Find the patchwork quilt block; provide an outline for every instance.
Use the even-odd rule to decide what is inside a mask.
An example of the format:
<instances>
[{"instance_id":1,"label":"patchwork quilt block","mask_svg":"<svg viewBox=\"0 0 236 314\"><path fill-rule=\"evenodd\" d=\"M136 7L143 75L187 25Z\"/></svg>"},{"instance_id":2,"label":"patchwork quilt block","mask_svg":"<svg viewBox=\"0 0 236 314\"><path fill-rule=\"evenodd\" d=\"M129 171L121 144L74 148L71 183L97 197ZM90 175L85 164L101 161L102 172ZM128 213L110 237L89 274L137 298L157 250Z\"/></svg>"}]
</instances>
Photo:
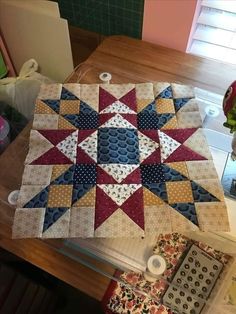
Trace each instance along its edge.
<instances>
[{"instance_id":1,"label":"patchwork quilt block","mask_svg":"<svg viewBox=\"0 0 236 314\"><path fill-rule=\"evenodd\" d=\"M29 151L25 161L25 167L13 225L13 237L18 238L34 237L51 238L76 237L139 237L154 233L190 230L217 231L229 231L229 224L223 194L201 126L201 120L197 104L192 88L183 85L157 82L158 83L85 85L79 84L52 84L43 86L36 101L33 125L30 135Z\"/></svg>"}]
</instances>

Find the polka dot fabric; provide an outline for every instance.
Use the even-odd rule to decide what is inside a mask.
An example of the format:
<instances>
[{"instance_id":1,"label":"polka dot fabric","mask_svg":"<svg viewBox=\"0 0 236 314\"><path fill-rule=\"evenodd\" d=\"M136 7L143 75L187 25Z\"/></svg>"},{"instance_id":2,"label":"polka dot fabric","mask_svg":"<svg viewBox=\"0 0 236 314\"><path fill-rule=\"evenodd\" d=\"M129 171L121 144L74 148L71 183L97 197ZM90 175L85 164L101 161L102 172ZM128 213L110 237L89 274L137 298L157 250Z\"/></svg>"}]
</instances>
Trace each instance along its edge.
<instances>
[{"instance_id":1,"label":"polka dot fabric","mask_svg":"<svg viewBox=\"0 0 236 314\"><path fill-rule=\"evenodd\" d=\"M174 114L169 113L163 114L159 114L155 112L153 113L144 112L140 112L138 115L138 128L141 130L150 130L155 129L157 130L162 128L174 115Z\"/></svg>"},{"instance_id":2,"label":"polka dot fabric","mask_svg":"<svg viewBox=\"0 0 236 314\"><path fill-rule=\"evenodd\" d=\"M164 82L133 84L51 84L42 86L36 104L32 131L30 135L29 148L13 226L13 238L28 237L56 238L65 237L136 237L147 236L162 230L175 231L179 224L186 230L227 231L229 227L223 193L201 128L201 119L192 87ZM224 218L219 225L219 213ZM209 209L205 216L204 206Z\"/></svg>"},{"instance_id":3,"label":"polka dot fabric","mask_svg":"<svg viewBox=\"0 0 236 314\"><path fill-rule=\"evenodd\" d=\"M79 164L81 165L76 165L75 167L73 180L75 184L95 184L96 182L96 165L92 164Z\"/></svg>"},{"instance_id":4,"label":"polka dot fabric","mask_svg":"<svg viewBox=\"0 0 236 314\"><path fill-rule=\"evenodd\" d=\"M59 207L69 207L71 206L72 198L72 186L70 185L51 185L50 188L48 199L47 207L54 207L52 208Z\"/></svg>"},{"instance_id":5,"label":"polka dot fabric","mask_svg":"<svg viewBox=\"0 0 236 314\"><path fill-rule=\"evenodd\" d=\"M165 177L162 165L141 165L141 170L142 182L145 183L152 183L165 182Z\"/></svg>"},{"instance_id":6,"label":"polka dot fabric","mask_svg":"<svg viewBox=\"0 0 236 314\"><path fill-rule=\"evenodd\" d=\"M189 181L183 181L181 182L167 182L166 184L168 200L169 204L178 203L184 203L193 202L193 195L191 185Z\"/></svg>"}]
</instances>

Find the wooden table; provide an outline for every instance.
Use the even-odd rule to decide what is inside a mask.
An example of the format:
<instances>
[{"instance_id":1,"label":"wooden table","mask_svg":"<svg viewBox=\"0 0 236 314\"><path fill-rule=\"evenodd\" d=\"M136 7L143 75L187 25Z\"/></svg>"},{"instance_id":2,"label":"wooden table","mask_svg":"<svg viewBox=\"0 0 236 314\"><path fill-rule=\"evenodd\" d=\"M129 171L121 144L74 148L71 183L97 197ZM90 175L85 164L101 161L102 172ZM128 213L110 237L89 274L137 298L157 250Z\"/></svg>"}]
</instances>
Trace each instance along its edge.
<instances>
[{"instance_id":1,"label":"wooden table","mask_svg":"<svg viewBox=\"0 0 236 314\"><path fill-rule=\"evenodd\" d=\"M230 83L236 79L236 66L228 65L215 61L204 59L166 48L121 36L114 36L106 39L86 61L75 70L66 82L94 83L100 83L98 76L100 72L109 71L112 75L112 83L119 83L153 81L165 81L186 83L218 93L223 94ZM101 299L109 283L109 279L86 267L59 252L58 248L62 247L64 241L58 240L45 240L33 239L11 240L11 229L14 212L14 207L7 204L7 197L11 190L19 189L23 170L23 164L28 148L28 141L31 124L29 124L16 139L0 157L0 246L5 249L39 267L62 280L97 299ZM110 266L103 264L100 268L111 273L114 269Z\"/></svg>"}]
</instances>

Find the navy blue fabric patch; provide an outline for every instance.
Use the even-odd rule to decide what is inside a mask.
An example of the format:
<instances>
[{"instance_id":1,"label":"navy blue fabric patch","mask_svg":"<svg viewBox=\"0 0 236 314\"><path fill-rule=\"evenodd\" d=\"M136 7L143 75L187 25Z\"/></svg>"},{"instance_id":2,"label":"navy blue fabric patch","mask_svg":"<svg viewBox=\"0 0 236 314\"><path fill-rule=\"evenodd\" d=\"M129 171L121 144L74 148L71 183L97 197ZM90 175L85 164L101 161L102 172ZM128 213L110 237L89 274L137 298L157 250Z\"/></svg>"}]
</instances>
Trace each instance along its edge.
<instances>
[{"instance_id":1,"label":"navy blue fabric patch","mask_svg":"<svg viewBox=\"0 0 236 314\"><path fill-rule=\"evenodd\" d=\"M206 190L195 182L193 181L191 182L192 190L195 203L196 202L219 202L220 200Z\"/></svg>"},{"instance_id":2,"label":"navy blue fabric patch","mask_svg":"<svg viewBox=\"0 0 236 314\"><path fill-rule=\"evenodd\" d=\"M156 112L156 108L155 99L153 102L148 105L141 111L139 112L142 113L150 113L148 114L154 113Z\"/></svg>"},{"instance_id":3,"label":"navy blue fabric patch","mask_svg":"<svg viewBox=\"0 0 236 314\"><path fill-rule=\"evenodd\" d=\"M77 164L76 166L75 164L74 175L73 180L74 184L96 184L96 175L97 173L95 164Z\"/></svg>"},{"instance_id":4,"label":"navy blue fabric patch","mask_svg":"<svg viewBox=\"0 0 236 314\"><path fill-rule=\"evenodd\" d=\"M61 116L65 117L64 118L77 128L79 128L79 115L77 114L66 114Z\"/></svg>"},{"instance_id":5,"label":"navy blue fabric patch","mask_svg":"<svg viewBox=\"0 0 236 314\"><path fill-rule=\"evenodd\" d=\"M173 98L173 95L171 86L168 87L159 94L156 98L156 99L160 98L164 98L169 99Z\"/></svg>"},{"instance_id":6,"label":"navy blue fabric patch","mask_svg":"<svg viewBox=\"0 0 236 314\"><path fill-rule=\"evenodd\" d=\"M191 98L180 98L178 99L174 99L174 104L175 110L176 112L180 110Z\"/></svg>"},{"instance_id":7,"label":"navy blue fabric patch","mask_svg":"<svg viewBox=\"0 0 236 314\"><path fill-rule=\"evenodd\" d=\"M196 211L194 203L178 203L174 204L168 204L172 207L189 220L193 223L198 226L198 221L196 213Z\"/></svg>"},{"instance_id":8,"label":"navy blue fabric patch","mask_svg":"<svg viewBox=\"0 0 236 314\"><path fill-rule=\"evenodd\" d=\"M48 196L49 190L49 186L46 187L46 188L41 191L28 202L22 207L24 208L43 208L47 206Z\"/></svg>"},{"instance_id":9,"label":"navy blue fabric patch","mask_svg":"<svg viewBox=\"0 0 236 314\"><path fill-rule=\"evenodd\" d=\"M85 114L89 114L93 113L97 114L97 112L87 104L85 102L81 101L80 102L80 113Z\"/></svg>"},{"instance_id":10,"label":"navy blue fabric patch","mask_svg":"<svg viewBox=\"0 0 236 314\"><path fill-rule=\"evenodd\" d=\"M154 183L165 182L165 176L162 167L162 165L154 164L142 164L140 165L141 171L141 176L143 185L144 184L150 183Z\"/></svg>"},{"instance_id":11,"label":"navy blue fabric patch","mask_svg":"<svg viewBox=\"0 0 236 314\"><path fill-rule=\"evenodd\" d=\"M62 88L61 95L61 99L64 100L76 100L79 98L76 96L65 88L63 86Z\"/></svg>"},{"instance_id":12,"label":"navy blue fabric patch","mask_svg":"<svg viewBox=\"0 0 236 314\"><path fill-rule=\"evenodd\" d=\"M69 185L73 184L73 180L74 168L75 167L73 164L72 166L57 178L53 181L52 180L51 185L59 184L60 186L60 184Z\"/></svg>"},{"instance_id":13,"label":"navy blue fabric patch","mask_svg":"<svg viewBox=\"0 0 236 314\"><path fill-rule=\"evenodd\" d=\"M67 114L63 115L63 117L77 128L80 129L96 129L98 126L98 113L86 114L80 113L79 115L75 114Z\"/></svg>"},{"instance_id":14,"label":"navy blue fabric patch","mask_svg":"<svg viewBox=\"0 0 236 314\"><path fill-rule=\"evenodd\" d=\"M57 208L46 208L44 222L43 228L43 232L44 232L58 220L68 209L67 207L59 207Z\"/></svg>"},{"instance_id":15,"label":"navy blue fabric patch","mask_svg":"<svg viewBox=\"0 0 236 314\"><path fill-rule=\"evenodd\" d=\"M167 202L168 199L166 190L166 186L165 182L160 182L162 183L155 183L143 184L143 186L150 190L152 193L156 195L164 201Z\"/></svg>"},{"instance_id":16,"label":"navy blue fabric patch","mask_svg":"<svg viewBox=\"0 0 236 314\"><path fill-rule=\"evenodd\" d=\"M98 130L98 163L105 164L115 163L124 164L139 164L139 156L138 135L137 130L133 129L117 128L102 128Z\"/></svg>"},{"instance_id":17,"label":"navy blue fabric patch","mask_svg":"<svg viewBox=\"0 0 236 314\"><path fill-rule=\"evenodd\" d=\"M80 129L94 129L98 128L99 122L99 118L98 113L94 112L87 114L80 113L78 119L79 130Z\"/></svg>"},{"instance_id":18,"label":"navy blue fabric patch","mask_svg":"<svg viewBox=\"0 0 236 314\"><path fill-rule=\"evenodd\" d=\"M42 100L44 103L57 113L59 114L60 101L58 100L54 100L48 99L50 100Z\"/></svg>"},{"instance_id":19,"label":"navy blue fabric patch","mask_svg":"<svg viewBox=\"0 0 236 314\"><path fill-rule=\"evenodd\" d=\"M74 184L73 188L72 197L72 205L86 194L95 184Z\"/></svg>"},{"instance_id":20,"label":"navy blue fabric patch","mask_svg":"<svg viewBox=\"0 0 236 314\"><path fill-rule=\"evenodd\" d=\"M188 178L183 175L176 170L171 168L165 164L163 164L163 170L165 177L165 181L179 181L188 180Z\"/></svg>"},{"instance_id":21,"label":"navy blue fabric patch","mask_svg":"<svg viewBox=\"0 0 236 314\"><path fill-rule=\"evenodd\" d=\"M174 115L175 114L169 113L164 114L150 113L144 113L140 112L137 116L138 116L138 129L143 130L157 130L162 128Z\"/></svg>"}]
</instances>

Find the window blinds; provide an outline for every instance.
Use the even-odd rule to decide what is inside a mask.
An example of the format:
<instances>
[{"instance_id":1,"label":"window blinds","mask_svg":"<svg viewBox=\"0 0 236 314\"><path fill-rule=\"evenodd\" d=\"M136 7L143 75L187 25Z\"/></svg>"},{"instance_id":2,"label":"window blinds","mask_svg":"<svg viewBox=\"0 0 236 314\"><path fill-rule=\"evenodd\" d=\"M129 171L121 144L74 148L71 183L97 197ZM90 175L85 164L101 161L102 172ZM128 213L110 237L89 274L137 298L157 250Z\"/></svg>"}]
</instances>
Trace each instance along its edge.
<instances>
[{"instance_id":1,"label":"window blinds","mask_svg":"<svg viewBox=\"0 0 236 314\"><path fill-rule=\"evenodd\" d=\"M201 7L199 16L197 20L196 28L192 38L192 42L189 51L191 53L208 57L236 64L236 0L202 0L201 3Z\"/></svg>"}]
</instances>

